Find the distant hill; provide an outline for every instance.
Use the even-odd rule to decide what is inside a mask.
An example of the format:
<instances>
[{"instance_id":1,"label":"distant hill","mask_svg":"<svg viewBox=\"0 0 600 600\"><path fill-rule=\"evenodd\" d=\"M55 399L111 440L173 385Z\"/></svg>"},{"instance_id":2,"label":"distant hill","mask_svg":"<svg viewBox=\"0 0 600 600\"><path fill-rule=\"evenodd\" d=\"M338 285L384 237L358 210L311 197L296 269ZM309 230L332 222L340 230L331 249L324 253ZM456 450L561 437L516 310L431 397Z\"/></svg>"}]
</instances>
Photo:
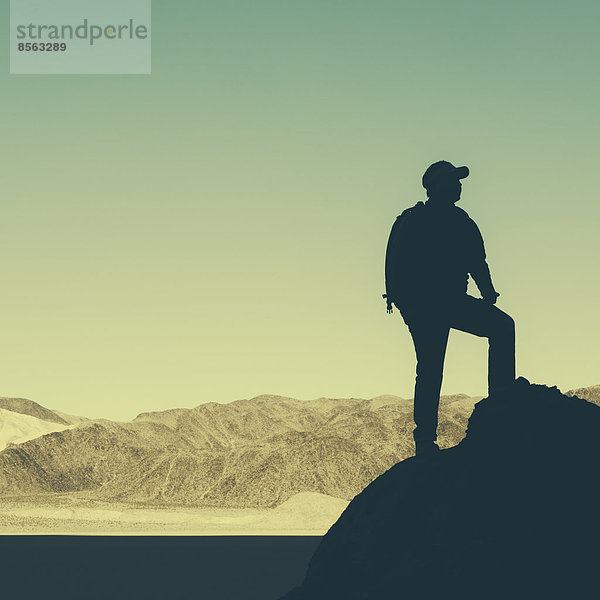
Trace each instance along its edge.
<instances>
[{"instance_id":1,"label":"distant hill","mask_svg":"<svg viewBox=\"0 0 600 600\"><path fill-rule=\"evenodd\" d=\"M89 418L81 416L77 416L65 413L61 411L55 409L51 409L53 413L57 415L69 424L72 425L76 425L90 420Z\"/></svg>"},{"instance_id":2,"label":"distant hill","mask_svg":"<svg viewBox=\"0 0 600 600\"><path fill-rule=\"evenodd\" d=\"M69 425L61 424L40 419L29 415L0 408L0 451L12 444L19 444L49 433L63 430Z\"/></svg>"},{"instance_id":3,"label":"distant hill","mask_svg":"<svg viewBox=\"0 0 600 600\"><path fill-rule=\"evenodd\" d=\"M28 415L47 422L56 423L63 425L68 425L69 423L56 413L48 409L33 401L22 398L18 398L0 397L0 408L17 413Z\"/></svg>"},{"instance_id":4,"label":"distant hill","mask_svg":"<svg viewBox=\"0 0 600 600\"><path fill-rule=\"evenodd\" d=\"M85 417L76 417L57 411L50 410L35 402L24 398L0 397L0 451L10 445L21 444L25 442L53 432L61 431L72 425L78 424L87 420Z\"/></svg>"}]
</instances>

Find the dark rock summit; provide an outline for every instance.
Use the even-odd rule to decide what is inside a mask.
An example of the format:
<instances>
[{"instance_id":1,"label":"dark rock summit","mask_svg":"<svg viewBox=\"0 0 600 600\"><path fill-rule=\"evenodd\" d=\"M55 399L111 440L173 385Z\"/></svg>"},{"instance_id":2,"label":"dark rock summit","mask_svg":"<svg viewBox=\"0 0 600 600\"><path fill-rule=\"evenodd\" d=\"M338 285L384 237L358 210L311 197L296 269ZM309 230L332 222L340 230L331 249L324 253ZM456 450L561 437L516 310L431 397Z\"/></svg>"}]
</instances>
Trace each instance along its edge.
<instances>
[{"instance_id":1,"label":"dark rock summit","mask_svg":"<svg viewBox=\"0 0 600 600\"><path fill-rule=\"evenodd\" d=\"M600 407L578 397L568 397L555 388L531 384L520 378L510 390L479 401L470 419L466 438L459 445L427 458L409 458L393 466L359 493L325 536L312 559L302 586L285 595L285 600L361 600L455 598L591 598L600 595L598 574L600 515L598 510L600 446Z\"/></svg>"}]
</instances>

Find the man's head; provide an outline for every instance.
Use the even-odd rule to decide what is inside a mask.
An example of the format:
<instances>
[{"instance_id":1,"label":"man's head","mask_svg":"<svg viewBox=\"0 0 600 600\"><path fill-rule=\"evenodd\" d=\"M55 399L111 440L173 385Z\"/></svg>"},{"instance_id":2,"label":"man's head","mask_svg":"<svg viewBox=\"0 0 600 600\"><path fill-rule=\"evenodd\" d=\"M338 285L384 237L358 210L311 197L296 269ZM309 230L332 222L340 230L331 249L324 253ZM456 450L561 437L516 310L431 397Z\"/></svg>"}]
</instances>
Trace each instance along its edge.
<instances>
[{"instance_id":1,"label":"man's head","mask_svg":"<svg viewBox=\"0 0 600 600\"><path fill-rule=\"evenodd\" d=\"M427 195L431 201L443 203L454 203L459 200L462 188L461 179L466 178L469 174L469 170L466 166L456 167L449 162L441 160L430 165L423 176L422 180L423 186L427 190Z\"/></svg>"}]
</instances>

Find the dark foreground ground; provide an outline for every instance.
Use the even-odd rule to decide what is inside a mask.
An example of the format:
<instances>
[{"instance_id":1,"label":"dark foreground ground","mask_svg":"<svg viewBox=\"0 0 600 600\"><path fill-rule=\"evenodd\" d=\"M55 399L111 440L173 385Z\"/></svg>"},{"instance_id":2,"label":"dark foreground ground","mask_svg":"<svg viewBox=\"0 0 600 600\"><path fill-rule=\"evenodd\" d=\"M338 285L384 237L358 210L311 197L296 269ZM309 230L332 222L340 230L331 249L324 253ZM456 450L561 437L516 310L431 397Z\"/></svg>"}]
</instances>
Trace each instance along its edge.
<instances>
[{"instance_id":1,"label":"dark foreground ground","mask_svg":"<svg viewBox=\"0 0 600 600\"><path fill-rule=\"evenodd\" d=\"M4 599L18 598L24 600L31 598L90 599L101 598L134 599L261 600L274 600L302 581L309 561L321 538L297 536L246 536L240 537L192 536L0 536L0 560L1 594Z\"/></svg>"}]
</instances>

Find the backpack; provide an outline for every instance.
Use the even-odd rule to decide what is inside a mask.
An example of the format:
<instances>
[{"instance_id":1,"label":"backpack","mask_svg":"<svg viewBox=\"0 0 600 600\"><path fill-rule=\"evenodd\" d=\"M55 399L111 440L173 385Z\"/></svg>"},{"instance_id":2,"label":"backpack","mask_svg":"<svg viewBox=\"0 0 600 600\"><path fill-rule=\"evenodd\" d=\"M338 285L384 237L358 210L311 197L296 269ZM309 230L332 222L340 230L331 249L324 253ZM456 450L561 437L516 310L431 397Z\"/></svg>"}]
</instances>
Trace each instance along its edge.
<instances>
[{"instance_id":1,"label":"backpack","mask_svg":"<svg viewBox=\"0 0 600 600\"><path fill-rule=\"evenodd\" d=\"M405 210L396 218L391 230L387 245L385 263L385 277L386 293L381 296L387 301L387 312L392 314L392 303L397 303L402 291L402 270L408 257L406 244L407 234L407 223L414 214L418 214L424 207L424 203L420 201L412 207Z\"/></svg>"}]
</instances>

